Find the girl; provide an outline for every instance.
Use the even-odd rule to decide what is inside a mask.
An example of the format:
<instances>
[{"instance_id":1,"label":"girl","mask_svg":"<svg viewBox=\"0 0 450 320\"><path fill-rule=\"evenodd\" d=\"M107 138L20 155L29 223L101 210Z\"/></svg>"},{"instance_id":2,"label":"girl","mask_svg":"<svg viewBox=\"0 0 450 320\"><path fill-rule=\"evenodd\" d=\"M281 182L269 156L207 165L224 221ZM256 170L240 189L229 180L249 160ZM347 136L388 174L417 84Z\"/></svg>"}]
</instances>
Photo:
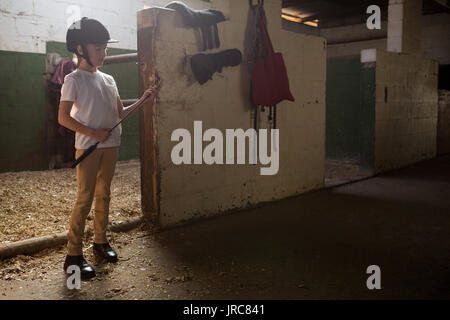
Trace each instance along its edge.
<instances>
[{"instance_id":1,"label":"girl","mask_svg":"<svg viewBox=\"0 0 450 320\"><path fill-rule=\"evenodd\" d=\"M106 236L106 230L108 223L111 181L114 174L121 134L121 125L117 126L112 132L108 132L117 122L137 110L139 105L149 96L152 100L160 89L154 86L144 92L143 96L135 103L125 108L120 99L115 81L113 77L98 70L103 64L106 54L106 44L117 41L111 40L107 30L99 21L85 17L73 23L67 32L66 41L67 49L78 56L78 69L66 76L61 91L61 97L59 109L58 120L61 125L76 132L75 145L77 159L87 149L98 141L98 147L77 166L77 178L78 190L77 199L71 215L68 236L68 252L64 265L65 272L70 265L76 265L80 268L82 280L95 277L95 270L84 259L82 249L82 239L84 232L85 222L91 208L92 202L95 196L94 237L94 243L93 250L96 257L104 259L109 262L117 262L117 255L108 242Z\"/></svg>"}]
</instances>

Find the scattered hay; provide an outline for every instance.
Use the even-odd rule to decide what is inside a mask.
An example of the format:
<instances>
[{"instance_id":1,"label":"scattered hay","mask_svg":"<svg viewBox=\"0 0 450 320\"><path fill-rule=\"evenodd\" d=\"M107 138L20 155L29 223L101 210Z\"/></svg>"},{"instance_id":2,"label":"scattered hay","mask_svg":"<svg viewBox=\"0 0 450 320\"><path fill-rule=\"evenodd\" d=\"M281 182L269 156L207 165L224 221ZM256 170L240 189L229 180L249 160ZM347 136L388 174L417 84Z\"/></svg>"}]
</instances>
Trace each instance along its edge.
<instances>
[{"instance_id":1,"label":"scattered hay","mask_svg":"<svg viewBox=\"0 0 450 320\"><path fill-rule=\"evenodd\" d=\"M76 173L74 169L56 169L58 170L12 172L0 174L0 243L13 242L30 238L54 234L68 230L71 212L76 200L77 192ZM141 213L140 172L140 160L118 161L111 187L110 222L116 222L126 221L131 217L138 217ZM93 204L86 226L88 232L93 230Z\"/></svg>"}]
</instances>

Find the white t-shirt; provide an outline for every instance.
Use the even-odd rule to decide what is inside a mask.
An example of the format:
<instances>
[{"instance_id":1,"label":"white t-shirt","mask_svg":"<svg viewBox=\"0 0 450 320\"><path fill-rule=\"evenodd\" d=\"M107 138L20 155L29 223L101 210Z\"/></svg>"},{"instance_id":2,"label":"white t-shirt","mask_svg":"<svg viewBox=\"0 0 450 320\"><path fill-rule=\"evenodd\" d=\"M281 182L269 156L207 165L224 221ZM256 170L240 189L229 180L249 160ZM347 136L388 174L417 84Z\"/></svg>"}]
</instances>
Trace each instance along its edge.
<instances>
[{"instance_id":1,"label":"white t-shirt","mask_svg":"<svg viewBox=\"0 0 450 320\"><path fill-rule=\"evenodd\" d=\"M79 69L65 76L63 85L61 89L61 97L60 101L73 101L74 103L70 113L72 117L82 124L92 128L111 128L120 120L117 108L117 98L119 96L116 84L113 77L98 70L95 72L91 72ZM122 129L120 124L112 132L111 136L104 142L98 144L97 148L116 147L120 146L120 138ZM93 138L76 132L75 139L75 149L87 149L98 141Z\"/></svg>"}]
</instances>

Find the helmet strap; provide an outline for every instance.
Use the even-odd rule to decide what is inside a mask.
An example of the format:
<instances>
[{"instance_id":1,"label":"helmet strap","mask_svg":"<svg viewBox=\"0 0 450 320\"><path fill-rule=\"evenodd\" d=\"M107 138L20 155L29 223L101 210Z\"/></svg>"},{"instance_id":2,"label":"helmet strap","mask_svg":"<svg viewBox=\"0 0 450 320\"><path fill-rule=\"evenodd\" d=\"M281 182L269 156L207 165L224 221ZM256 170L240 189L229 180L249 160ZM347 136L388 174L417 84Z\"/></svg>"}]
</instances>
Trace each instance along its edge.
<instances>
[{"instance_id":1,"label":"helmet strap","mask_svg":"<svg viewBox=\"0 0 450 320\"><path fill-rule=\"evenodd\" d=\"M86 47L84 43L80 45L82 46L81 47L83 51L83 55L79 55L87 61L90 66L94 67L89 58L88 52Z\"/></svg>"}]
</instances>

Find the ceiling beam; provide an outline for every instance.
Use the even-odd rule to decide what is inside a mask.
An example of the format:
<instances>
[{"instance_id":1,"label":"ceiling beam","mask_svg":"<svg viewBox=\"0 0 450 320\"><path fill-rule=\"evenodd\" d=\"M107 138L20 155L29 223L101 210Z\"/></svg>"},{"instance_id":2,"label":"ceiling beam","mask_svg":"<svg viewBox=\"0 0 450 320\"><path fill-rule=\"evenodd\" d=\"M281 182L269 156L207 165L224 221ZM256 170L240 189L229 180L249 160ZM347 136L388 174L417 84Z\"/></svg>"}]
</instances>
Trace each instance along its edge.
<instances>
[{"instance_id":1,"label":"ceiling beam","mask_svg":"<svg viewBox=\"0 0 450 320\"><path fill-rule=\"evenodd\" d=\"M434 0L434 1L443 6L447 8L448 9L450 9L450 4L449 6L448 0Z\"/></svg>"}]
</instances>

